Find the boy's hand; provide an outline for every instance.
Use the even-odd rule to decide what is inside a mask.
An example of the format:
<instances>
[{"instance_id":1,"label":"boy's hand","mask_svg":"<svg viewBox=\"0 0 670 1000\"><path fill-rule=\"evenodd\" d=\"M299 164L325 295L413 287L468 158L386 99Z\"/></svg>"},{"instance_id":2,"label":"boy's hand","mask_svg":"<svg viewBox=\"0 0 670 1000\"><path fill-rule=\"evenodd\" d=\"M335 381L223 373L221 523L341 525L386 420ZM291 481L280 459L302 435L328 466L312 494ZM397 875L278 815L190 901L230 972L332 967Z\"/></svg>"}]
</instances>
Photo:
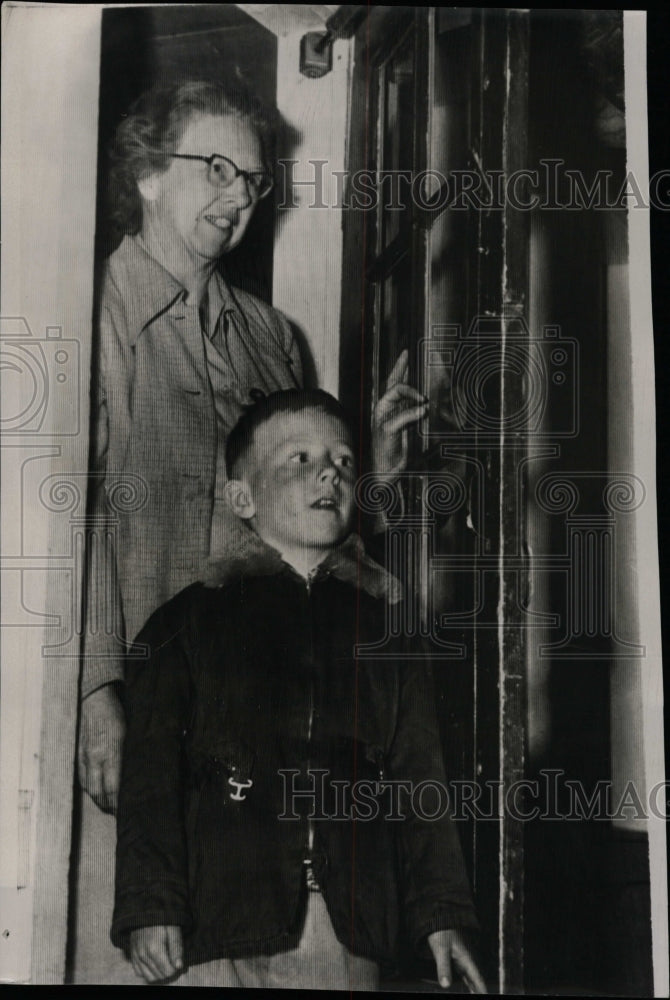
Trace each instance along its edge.
<instances>
[{"instance_id":1,"label":"boy's hand","mask_svg":"<svg viewBox=\"0 0 670 1000\"><path fill-rule=\"evenodd\" d=\"M426 939L434 957L437 971L438 981L442 987L447 988L452 984L452 962L471 993L483 994L487 992L485 983L478 969L470 950L457 930L444 930L431 933Z\"/></svg>"},{"instance_id":2,"label":"boy's hand","mask_svg":"<svg viewBox=\"0 0 670 1000\"><path fill-rule=\"evenodd\" d=\"M374 472L386 474L398 474L404 470L407 462L407 430L410 425L425 417L427 410L427 400L420 392L407 384L407 378L409 363L406 349L400 355L389 376L385 393L375 406L373 417L372 457Z\"/></svg>"},{"instance_id":3,"label":"boy's hand","mask_svg":"<svg viewBox=\"0 0 670 1000\"><path fill-rule=\"evenodd\" d=\"M130 956L135 973L149 983L167 979L172 977L183 969L183 943L181 926L165 925L140 928L130 933Z\"/></svg>"}]
</instances>

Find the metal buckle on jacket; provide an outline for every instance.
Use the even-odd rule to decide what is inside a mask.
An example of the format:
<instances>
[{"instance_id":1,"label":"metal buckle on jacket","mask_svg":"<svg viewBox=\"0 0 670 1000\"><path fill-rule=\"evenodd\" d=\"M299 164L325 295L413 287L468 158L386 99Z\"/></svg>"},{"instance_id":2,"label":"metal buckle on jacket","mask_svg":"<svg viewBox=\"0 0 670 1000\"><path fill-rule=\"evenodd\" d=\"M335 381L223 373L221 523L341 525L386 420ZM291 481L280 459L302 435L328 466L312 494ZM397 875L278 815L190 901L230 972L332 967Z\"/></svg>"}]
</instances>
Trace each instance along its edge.
<instances>
[{"instance_id":1,"label":"metal buckle on jacket","mask_svg":"<svg viewBox=\"0 0 670 1000\"><path fill-rule=\"evenodd\" d=\"M311 892L320 892L321 888L315 874L311 858L306 858L303 862L305 869L305 878L307 890Z\"/></svg>"},{"instance_id":2,"label":"metal buckle on jacket","mask_svg":"<svg viewBox=\"0 0 670 1000\"><path fill-rule=\"evenodd\" d=\"M246 795L242 794L242 790L246 790L252 787L253 783L251 779L244 781L237 780L231 776L228 777L228 784L236 790L229 796L231 800L239 801L243 801L246 799Z\"/></svg>"},{"instance_id":3,"label":"metal buckle on jacket","mask_svg":"<svg viewBox=\"0 0 670 1000\"><path fill-rule=\"evenodd\" d=\"M321 886L326 877L328 866L328 859L324 852L317 847L308 854L303 860L306 879L306 884L309 891L321 891Z\"/></svg>"}]
</instances>

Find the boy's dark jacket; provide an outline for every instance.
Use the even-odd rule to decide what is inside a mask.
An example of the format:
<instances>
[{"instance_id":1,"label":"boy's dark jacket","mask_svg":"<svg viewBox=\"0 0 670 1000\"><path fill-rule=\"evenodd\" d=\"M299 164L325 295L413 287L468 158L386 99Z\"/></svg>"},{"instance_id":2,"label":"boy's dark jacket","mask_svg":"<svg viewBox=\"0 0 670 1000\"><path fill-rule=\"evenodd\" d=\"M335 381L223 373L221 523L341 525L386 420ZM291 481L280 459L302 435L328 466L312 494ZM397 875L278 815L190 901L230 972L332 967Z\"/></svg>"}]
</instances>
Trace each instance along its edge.
<instances>
[{"instance_id":1,"label":"boy's dark jacket","mask_svg":"<svg viewBox=\"0 0 670 1000\"><path fill-rule=\"evenodd\" d=\"M182 925L187 963L270 952L297 944L305 901L304 868L308 852L308 811L314 806L318 818L313 819L314 846L310 855L338 939L353 951L392 967L400 933L418 948L430 932L444 928L477 926L456 830L447 816L432 821L413 814L408 793L374 785L380 781L426 782L419 808L423 815L446 810L434 783L446 786L428 662L387 657L394 647L384 640L387 623L403 621L398 582L366 556L354 535L319 568L309 587L272 549L254 541L240 559L212 565L207 579L188 588L158 610L141 632L127 670L128 726L118 816L116 898L111 937L123 948L132 929L152 925ZM350 794L336 802L332 781L358 782L358 818L353 821ZM353 648L377 642L380 648L372 651ZM312 796L291 795L308 789Z\"/></svg>"}]
</instances>

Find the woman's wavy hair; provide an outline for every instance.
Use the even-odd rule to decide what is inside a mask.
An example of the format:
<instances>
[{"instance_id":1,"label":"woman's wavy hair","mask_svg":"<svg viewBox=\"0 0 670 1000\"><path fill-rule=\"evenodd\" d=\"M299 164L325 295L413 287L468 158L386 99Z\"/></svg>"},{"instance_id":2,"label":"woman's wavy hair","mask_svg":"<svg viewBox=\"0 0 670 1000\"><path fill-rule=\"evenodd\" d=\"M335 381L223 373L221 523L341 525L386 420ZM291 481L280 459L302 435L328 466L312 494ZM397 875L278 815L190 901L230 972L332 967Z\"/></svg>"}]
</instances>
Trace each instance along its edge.
<instances>
[{"instance_id":1,"label":"woman's wavy hair","mask_svg":"<svg viewBox=\"0 0 670 1000\"><path fill-rule=\"evenodd\" d=\"M190 121L201 115L232 116L244 119L254 128L261 142L266 167L270 171L274 162L277 122L277 115L243 86L203 80L183 80L164 86L157 86L139 96L119 125L109 151L109 166L106 216L112 235L119 240L123 235L138 233L142 225L142 204L137 182L149 175L167 170L170 164L169 154L175 152Z\"/></svg>"}]
</instances>

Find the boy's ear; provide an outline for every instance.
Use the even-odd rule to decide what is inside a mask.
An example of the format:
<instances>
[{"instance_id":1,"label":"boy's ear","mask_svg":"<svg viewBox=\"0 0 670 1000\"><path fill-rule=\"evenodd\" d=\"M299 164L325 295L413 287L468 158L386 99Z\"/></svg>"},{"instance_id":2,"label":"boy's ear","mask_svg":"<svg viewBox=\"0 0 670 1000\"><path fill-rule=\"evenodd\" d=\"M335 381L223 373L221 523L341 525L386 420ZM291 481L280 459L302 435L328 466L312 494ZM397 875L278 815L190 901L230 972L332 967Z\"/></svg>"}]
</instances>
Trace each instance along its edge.
<instances>
[{"instance_id":1,"label":"boy's ear","mask_svg":"<svg viewBox=\"0 0 670 1000\"><path fill-rule=\"evenodd\" d=\"M244 480L231 479L226 482L224 488L224 496L228 505L234 514L238 517L245 520L252 518L255 514L255 507L249 486Z\"/></svg>"}]
</instances>

